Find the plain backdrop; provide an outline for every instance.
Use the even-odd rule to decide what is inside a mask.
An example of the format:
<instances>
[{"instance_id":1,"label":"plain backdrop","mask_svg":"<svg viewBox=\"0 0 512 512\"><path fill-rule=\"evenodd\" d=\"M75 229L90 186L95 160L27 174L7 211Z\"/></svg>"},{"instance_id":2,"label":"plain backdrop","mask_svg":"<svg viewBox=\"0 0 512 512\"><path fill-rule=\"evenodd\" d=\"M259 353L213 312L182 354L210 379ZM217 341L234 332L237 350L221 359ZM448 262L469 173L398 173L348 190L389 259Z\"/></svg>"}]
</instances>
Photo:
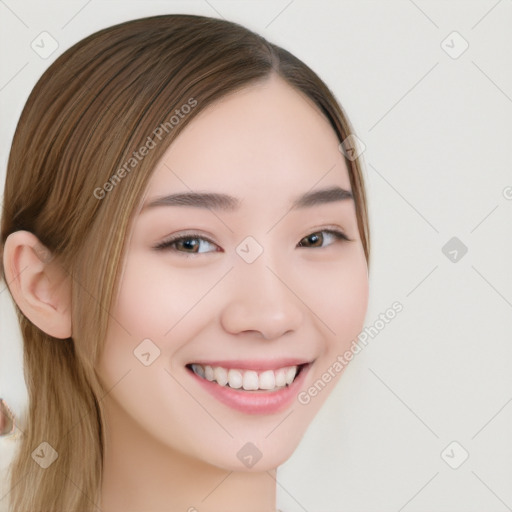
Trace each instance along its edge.
<instances>
[{"instance_id":1,"label":"plain backdrop","mask_svg":"<svg viewBox=\"0 0 512 512\"><path fill-rule=\"evenodd\" d=\"M278 506L287 512L512 511L512 274L510 270L512 259L512 0L459 1L395 0L367 1L258 0L144 1L4 1L0 2L0 176L3 189L8 152L18 116L36 80L58 55L82 38L102 28L134 18L165 13L203 14L239 22L294 53L320 74L346 110L365 149L362 155L369 199L372 246L370 277L370 303L365 325L374 327L367 346L357 354L294 454L278 471ZM9 294L0 283L0 393L22 418L27 401L22 371L21 340ZM47 31L59 46L53 53L43 58L30 45ZM398 300L404 309L383 327L376 320ZM2 466L9 462L8 440L2 440Z\"/></svg>"}]
</instances>

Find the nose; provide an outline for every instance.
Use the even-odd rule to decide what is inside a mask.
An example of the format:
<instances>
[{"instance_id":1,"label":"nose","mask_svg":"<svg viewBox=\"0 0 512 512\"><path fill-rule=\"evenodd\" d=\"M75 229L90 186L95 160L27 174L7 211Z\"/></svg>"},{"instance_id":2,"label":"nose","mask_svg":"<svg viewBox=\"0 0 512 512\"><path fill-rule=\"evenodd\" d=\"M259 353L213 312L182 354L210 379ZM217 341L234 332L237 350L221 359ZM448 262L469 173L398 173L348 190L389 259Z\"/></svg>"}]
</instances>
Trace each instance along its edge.
<instances>
[{"instance_id":1,"label":"nose","mask_svg":"<svg viewBox=\"0 0 512 512\"><path fill-rule=\"evenodd\" d=\"M226 292L228 298L224 305L221 315L221 324L226 331L232 334L255 332L267 339L275 339L285 334L297 331L304 319L304 305L294 292L292 273L288 272L282 276L270 266L268 261L262 255L254 262L250 264L239 261L232 273L229 288Z\"/></svg>"}]
</instances>

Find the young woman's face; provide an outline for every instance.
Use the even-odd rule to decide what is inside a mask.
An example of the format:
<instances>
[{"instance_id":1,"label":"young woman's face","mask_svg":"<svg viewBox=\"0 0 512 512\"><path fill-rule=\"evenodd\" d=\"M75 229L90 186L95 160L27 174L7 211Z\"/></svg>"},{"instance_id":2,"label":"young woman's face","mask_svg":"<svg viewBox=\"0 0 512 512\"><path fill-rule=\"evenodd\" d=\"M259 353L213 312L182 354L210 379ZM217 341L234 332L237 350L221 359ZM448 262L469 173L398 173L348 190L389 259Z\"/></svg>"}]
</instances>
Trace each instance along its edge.
<instances>
[{"instance_id":1,"label":"young woman's face","mask_svg":"<svg viewBox=\"0 0 512 512\"><path fill-rule=\"evenodd\" d=\"M368 300L368 270L358 230L354 200L342 193L351 190L348 171L334 131L312 102L280 79L275 77L231 95L201 113L175 140L152 175L144 199L144 207L135 214L127 242L123 273L98 372L108 394L105 401L113 434L133 444L147 438L163 453L178 453L230 470L264 470L276 467L288 459L340 376L338 361L362 329ZM234 199L213 200L211 196L154 201L165 196L190 193L228 195ZM307 363L290 386L281 386L294 376L294 367ZM158 250L158 245L175 236L188 236ZM194 362L199 373L206 372L204 378L190 371ZM318 380L320 392L307 392ZM330 193L310 195L330 188ZM225 386L226 377L233 388Z\"/></svg>"}]
</instances>

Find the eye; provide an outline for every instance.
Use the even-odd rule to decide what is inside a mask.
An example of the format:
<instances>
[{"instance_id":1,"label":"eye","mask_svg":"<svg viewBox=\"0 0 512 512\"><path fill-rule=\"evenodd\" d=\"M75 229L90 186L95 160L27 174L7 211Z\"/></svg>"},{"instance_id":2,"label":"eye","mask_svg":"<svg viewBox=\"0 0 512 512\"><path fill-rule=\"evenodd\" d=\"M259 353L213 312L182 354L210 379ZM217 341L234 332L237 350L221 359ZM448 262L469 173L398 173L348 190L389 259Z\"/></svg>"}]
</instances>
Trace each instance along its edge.
<instances>
[{"instance_id":1,"label":"eye","mask_svg":"<svg viewBox=\"0 0 512 512\"><path fill-rule=\"evenodd\" d=\"M186 235L178 235L167 239L154 246L154 249L159 251L168 250L175 252L180 253L184 256L191 254L202 254L208 252L220 252L218 246L210 240L196 233L191 233ZM326 238L335 241L339 240L348 241L352 241L343 232L336 229L324 229L310 234L306 236L298 243L298 247L313 248L321 248L326 247L323 243ZM217 247L214 251L203 250L199 250L206 244ZM327 237L323 235L327 233ZM326 245L331 245L332 243Z\"/></svg>"},{"instance_id":2,"label":"eye","mask_svg":"<svg viewBox=\"0 0 512 512\"><path fill-rule=\"evenodd\" d=\"M312 233L308 235L301 240L298 245L299 247L314 248L320 248L325 247L324 243L326 239L332 241L326 245L331 245L335 241L340 240L347 241L351 241L342 231L331 229L327 229ZM327 233L327 236L323 235Z\"/></svg>"},{"instance_id":3,"label":"eye","mask_svg":"<svg viewBox=\"0 0 512 512\"><path fill-rule=\"evenodd\" d=\"M198 254L208 252L218 252L218 246L208 239L197 234L193 233L191 234L174 236L161 242L153 248L157 250L171 250L174 252L181 252L187 254ZM217 247L217 249L207 250L208 245ZM206 245L206 250L200 250L205 248Z\"/></svg>"}]
</instances>

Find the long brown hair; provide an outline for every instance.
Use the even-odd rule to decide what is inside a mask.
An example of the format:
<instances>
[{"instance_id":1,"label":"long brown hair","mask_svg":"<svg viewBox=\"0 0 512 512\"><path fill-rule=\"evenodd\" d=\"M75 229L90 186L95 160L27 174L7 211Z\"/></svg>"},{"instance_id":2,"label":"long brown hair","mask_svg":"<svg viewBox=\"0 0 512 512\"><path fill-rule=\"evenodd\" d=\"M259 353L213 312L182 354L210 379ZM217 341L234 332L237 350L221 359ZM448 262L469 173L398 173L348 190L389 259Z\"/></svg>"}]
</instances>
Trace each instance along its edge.
<instances>
[{"instance_id":1,"label":"long brown hair","mask_svg":"<svg viewBox=\"0 0 512 512\"><path fill-rule=\"evenodd\" d=\"M80 512L97 509L99 503L104 442L104 418L100 401L108 390L102 389L94 369L109 322L109 311L118 286L127 228L156 164L177 135L197 114L223 96L275 73L312 99L329 121L341 142L354 131L331 91L313 71L293 55L243 27L232 22L195 15L164 15L130 21L96 32L68 49L48 68L32 90L17 125L8 162L1 227L1 250L9 234L24 229L37 236L71 277L72 297L72 338L57 340L31 323L16 305L24 346L24 369L29 398L27 424L20 442L20 449L11 466L10 501L14 512ZM367 261L369 257L369 227L363 175L359 159L346 159L356 208L359 231ZM44 441L58 453L58 458L46 470L36 464L30 454Z\"/></svg>"}]
</instances>

